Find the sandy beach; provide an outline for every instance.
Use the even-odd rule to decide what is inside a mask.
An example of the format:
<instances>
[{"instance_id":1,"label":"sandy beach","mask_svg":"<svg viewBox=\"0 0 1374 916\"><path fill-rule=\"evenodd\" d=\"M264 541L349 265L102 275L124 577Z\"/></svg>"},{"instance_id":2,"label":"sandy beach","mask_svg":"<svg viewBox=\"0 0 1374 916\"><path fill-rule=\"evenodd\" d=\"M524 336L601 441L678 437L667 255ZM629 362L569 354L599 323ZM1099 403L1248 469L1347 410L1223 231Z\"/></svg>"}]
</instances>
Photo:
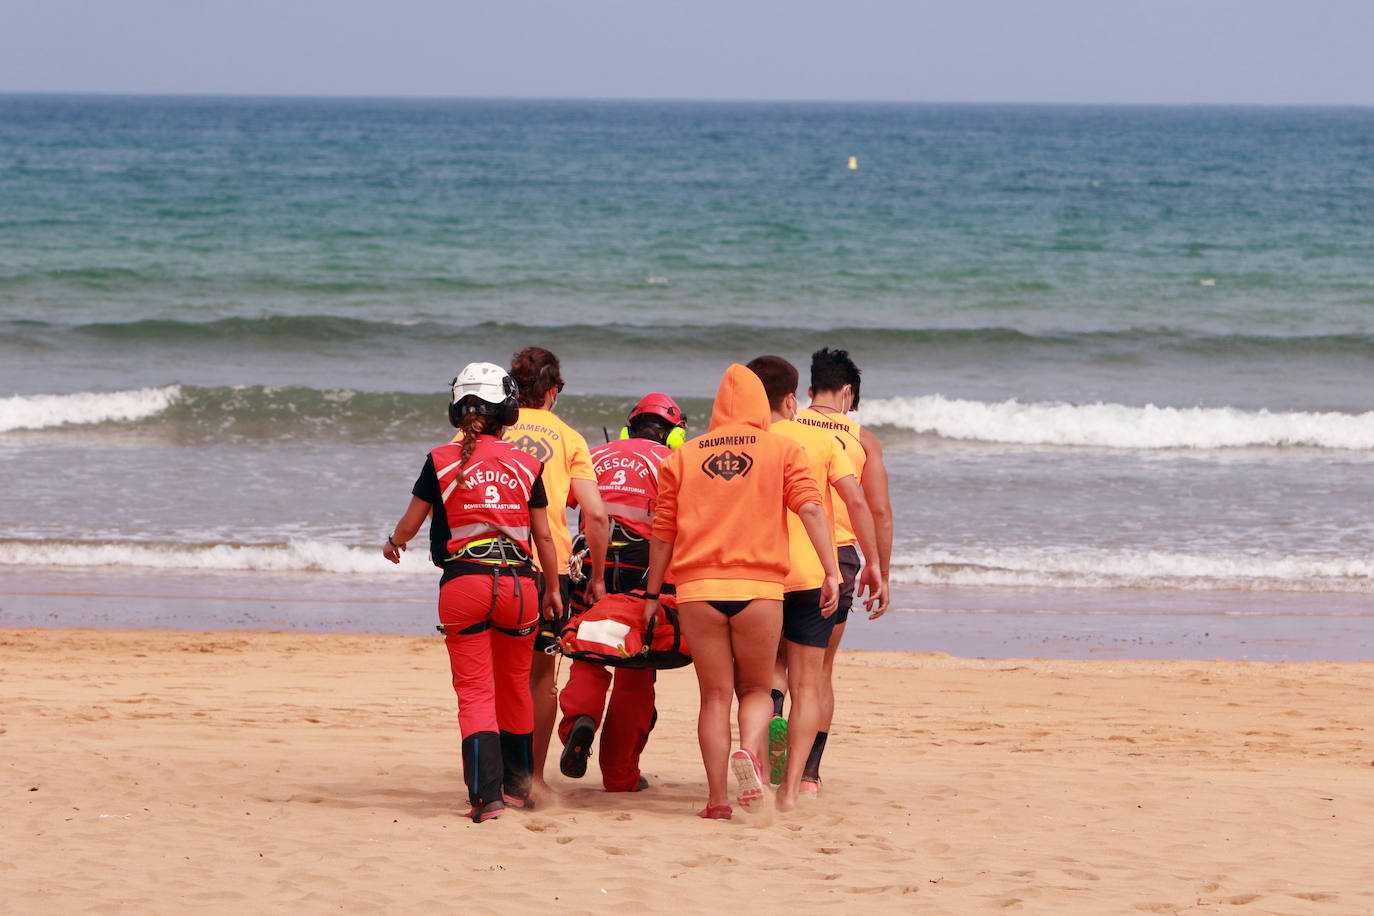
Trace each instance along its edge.
<instances>
[{"instance_id":1,"label":"sandy beach","mask_svg":"<svg viewBox=\"0 0 1374 916\"><path fill-rule=\"evenodd\" d=\"M969 660L894 652L848 652L837 665L838 721L825 759L823 797L793 814L740 813L729 824L699 820L706 789L695 741L695 681L689 668L661 674L658 724L643 760L652 790L630 797L602 794L594 764L587 779L571 782L549 767L557 803L478 826L464 819L458 732L442 643L436 638L301 633L25 629L0 630L0 745L4 750L5 831L0 836L0 880L9 912L454 912L701 911L711 909L952 913L1369 913L1374 905L1374 760L1367 700L1374 688L1374 663L1251 663L1220 661Z\"/></svg>"}]
</instances>

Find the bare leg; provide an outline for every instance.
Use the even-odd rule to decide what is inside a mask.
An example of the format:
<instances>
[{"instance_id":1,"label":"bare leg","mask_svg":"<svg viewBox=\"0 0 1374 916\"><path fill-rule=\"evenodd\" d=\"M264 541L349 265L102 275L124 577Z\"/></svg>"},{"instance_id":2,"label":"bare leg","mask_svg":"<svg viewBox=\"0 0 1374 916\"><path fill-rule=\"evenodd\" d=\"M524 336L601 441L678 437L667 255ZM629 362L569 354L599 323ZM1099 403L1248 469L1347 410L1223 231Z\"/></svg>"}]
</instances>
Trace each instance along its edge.
<instances>
[{"instance_id":1,"label":"bare leg","mask_svg":"<svg viewBox=\"0 0 1374 916\"><path fill-rule=\"evenodd\" d=\"M692 649L700 696L698 723L698 739L708 783L708 807L728 804L728 775L731 740L730 714L734 688L734 662L731 648L729 620L706 602L683 602L678 607L684 637Z\"/></svg>"},{"instance_id":2,"label":"bare leg","mask_svg":"<svg viewBox=\"0 0 1374 916\"><path fill-rule=\"evenodd\" d=\"M757 599L729 620L730 641L735 659L736 691L739 699L738 724L741 747L753 753L757 759L766 759L768 723L772 714L772 677L777 655L782 623L782 601Z\"/></svg>"},{"instance_id":3,"label":"bare leg","mask_svg":"<svg viewBox=\"0 0 1374 916\"><path fill-rule=\"evenodd\" d=\"M544 769L553 730L558 713L558 700L556 692L555 658L540 651L534 651L530 674L530 689L534 710L533 755L533 794L541 801L550 791L544 777Z\"/></svg>"},{"instance_id":4,"label":"bare leg","mask_svg":"<svg viewBox=\"0 0 1374 916\"><path fill-rule=\"evenodd\" d=\"M788 681L786 657L784 645L780 641L774 665L772 688L785 694L788 689Z\"/></svg>"},{"instance_id":5,"label":"bare leg","mask_svg":"<svg viewBox=\"0 0 1374 916\"><path fill-rule=\"evenodd\" d=\"M834 709L833 672L834 661L847 623L839 623L834 628L824 653L822 677L819 694L820 707L819 711L818 730L828 732L832 726Z\"/></svg>"},{"instance_id":6,"label":"bare leg","mask_svg":"<svg viewBox=\"0 0 1374 916\"><path fill-rule=\"evenodd\" d=\"M816 736L820 719L820 690L824 675L825 648L806 646L783 639L783 646L787 656L787 671L791 701L788 719L788 760L784 779L778 790L775 801L779 811L792 810L795 806L804 767Z\"/></svg>"}]
</instances>

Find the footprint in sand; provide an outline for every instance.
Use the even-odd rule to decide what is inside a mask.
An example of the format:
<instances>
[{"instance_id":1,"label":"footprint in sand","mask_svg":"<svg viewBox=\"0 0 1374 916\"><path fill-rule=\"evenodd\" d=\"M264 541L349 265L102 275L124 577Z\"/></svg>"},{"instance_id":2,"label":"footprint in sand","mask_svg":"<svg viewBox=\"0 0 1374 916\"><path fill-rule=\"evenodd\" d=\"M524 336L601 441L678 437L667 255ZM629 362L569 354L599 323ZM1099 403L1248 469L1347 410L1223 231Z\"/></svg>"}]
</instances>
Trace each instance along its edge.
<instances>
[{"instance_id":1,"label":"footprint in sand","mask_svg":"<svg viewBox=\"0 0 1374 916\"><path fill-rule=\"evenodd\" d=\"M533 820L523 825L526 830L537 833L553 832L557 832L558 826L556 822L545 820Z\"/></svg>"},{"instance_id":2,"label":"footprint in sand","mask_svg":"<svg viewBox=\"0 0 1374 916\"><path fill-rule=\"evenodd\" d=\"M718 855L708 855L697 856L693 859L679 861L678 864L688 868L698 868L722 865L733 866L738 864L738 860L731 857Z\"/></svg>"},{"instance_id":3,"label":"footprint in sand","mask_svg":"<svg viewBox=\"0 0 1374 916\"><path fill-rule=\"evenodd\" d=\"M865 845L884 851L889 851L893 849L892 844L881 838L870 834L859 834L855 836L855 840L863 840L867 841Z\"/></svg>"}]
</instances>

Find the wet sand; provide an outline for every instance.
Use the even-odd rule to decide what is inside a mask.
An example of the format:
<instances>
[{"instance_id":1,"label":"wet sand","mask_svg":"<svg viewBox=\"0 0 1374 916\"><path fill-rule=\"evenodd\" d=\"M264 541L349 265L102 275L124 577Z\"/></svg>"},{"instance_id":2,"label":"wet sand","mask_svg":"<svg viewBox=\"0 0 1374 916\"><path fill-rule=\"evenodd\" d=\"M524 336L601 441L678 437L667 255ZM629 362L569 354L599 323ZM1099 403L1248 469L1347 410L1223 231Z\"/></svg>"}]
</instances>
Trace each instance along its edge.
<instances>
[{"instance_id":1,"label":"wet sand","mask_svg":"<svg viewBox=\"0 0 1374 916\"><path fill-rule=\"evenodd\" d=\"M846 633L846 647L942 653L967 658L1058 658L1211 659L1266 661L1374 661L1374 608L1368 596L1356 594L1149 591L1139 590L927 587L894 586L893 612L879 622L856 618ZM39 570L0 569L0 627L91 627L133 629L241 629L432 635L435 619L436 579L429 575L403 575L388 579L317 574L223 573L201 571Z\"/></svg>"}]
</instances>

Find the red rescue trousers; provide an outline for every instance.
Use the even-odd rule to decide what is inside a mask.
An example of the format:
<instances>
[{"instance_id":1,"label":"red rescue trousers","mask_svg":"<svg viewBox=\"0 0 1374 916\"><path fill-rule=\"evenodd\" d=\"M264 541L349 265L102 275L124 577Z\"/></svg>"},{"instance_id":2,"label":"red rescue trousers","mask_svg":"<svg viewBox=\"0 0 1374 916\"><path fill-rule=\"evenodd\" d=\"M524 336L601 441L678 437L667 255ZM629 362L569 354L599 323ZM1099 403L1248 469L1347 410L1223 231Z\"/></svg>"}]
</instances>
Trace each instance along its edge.
<instances>
[{"instance_id":1,"label":"red rescue trousers","mask_svg":"<svg viewBox=\"0 0 1374 916\"><path fill-rule=\"evenodd\" d=\"M453 686L457 695L460 730L464 738L480 732L532 733L533 729L533 706L529 685L534 636L533 627L538 618L539 602L537 586L533 578L518 578L506 572L495 578L497 592L493 601L493 576L482 572L457 576L441 586L438 609L451 665ZM514 631L530 630L523 635L514 635Z\"/></svg>"},{"instance_id":2,"label":"red rescue trousers","mask_svg":"<svg viewBox=\"0 0 1374 916\"><path fill-rule=\"evenodd\" d=\"M614 669L614 688L602 724L607 691L612 686L612 671L606 667L581 660L574 660L559 699L563 717L559 725L559 735L565 746L576 719L582 715L591 716L601 732L598 759L605 789L610 792L636 791L640 777L639 760L654 722L655 674L654 670Z\"/></svg>"}]
</instances>

